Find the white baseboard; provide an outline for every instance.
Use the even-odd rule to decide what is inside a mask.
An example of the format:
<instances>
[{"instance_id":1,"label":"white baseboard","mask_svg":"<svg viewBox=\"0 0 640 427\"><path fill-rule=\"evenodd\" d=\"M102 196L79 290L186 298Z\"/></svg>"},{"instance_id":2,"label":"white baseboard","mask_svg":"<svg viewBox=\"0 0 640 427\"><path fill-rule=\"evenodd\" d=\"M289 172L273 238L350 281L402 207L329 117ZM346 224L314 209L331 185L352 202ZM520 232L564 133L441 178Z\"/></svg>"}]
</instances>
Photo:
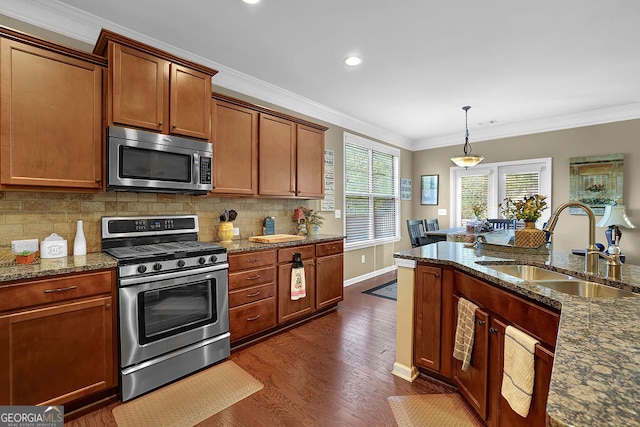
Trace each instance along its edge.
<instances>
[{"instance_id":1,"label":"white baseboard","mask_svg":"<svg viewBox=\"0 0 640 427\"><path fill-rule=\"evenodd\" d=\"M344 281L344 287L346 287L374 277L385 273L397 270L397 265L392 266L388 267L372 272L359 276L349 279Z\"/></svg>"}]
</instances>

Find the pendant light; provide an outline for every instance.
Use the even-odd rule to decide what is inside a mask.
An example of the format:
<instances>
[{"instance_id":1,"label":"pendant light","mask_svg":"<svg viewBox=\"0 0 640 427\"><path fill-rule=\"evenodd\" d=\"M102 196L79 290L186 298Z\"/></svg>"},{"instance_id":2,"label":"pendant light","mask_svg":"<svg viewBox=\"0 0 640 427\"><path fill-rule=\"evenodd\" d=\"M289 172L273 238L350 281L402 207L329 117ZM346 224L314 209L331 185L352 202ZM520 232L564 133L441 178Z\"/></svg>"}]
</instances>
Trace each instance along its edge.
<instances>
[{"instance_id":1,"label":"pendant light","mask_svg":"<svg viewBox=\"0 0 640 427\"><path fill-rule=\"evenodd\" d=\"M457 166L467 168L472 167L480 163L484 158L482 155L475 155L471 154L471 147L469 143L468 116L468 110L472 107L468 106L461 107L465 112L465 128L466 126L465 143L463 148L464 156L455 156L451 158L451 161L455 163Z\"/></svg>"}]
</instances>

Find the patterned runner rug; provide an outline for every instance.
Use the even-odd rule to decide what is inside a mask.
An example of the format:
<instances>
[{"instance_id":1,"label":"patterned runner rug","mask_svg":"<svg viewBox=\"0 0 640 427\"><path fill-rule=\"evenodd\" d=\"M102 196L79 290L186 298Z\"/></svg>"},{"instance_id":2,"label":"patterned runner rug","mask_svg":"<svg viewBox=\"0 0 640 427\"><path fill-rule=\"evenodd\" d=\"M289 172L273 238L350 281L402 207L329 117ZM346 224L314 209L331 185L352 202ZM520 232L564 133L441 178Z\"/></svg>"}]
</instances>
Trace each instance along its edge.
<instances>
[{"instance_id":1,"label":"patterned runner rug","mask_svg":"<svg viewBox=\"0 0 640 427\"><path fill-rule=\"evenodd\" d=\"M170 426L177 427L182 426L189 427L197 424L263 388L262 384L232 361L228 361L204 370L157 390L114 408L112 412L119 427L140 426Z\"/></svg>"}]
</instances>

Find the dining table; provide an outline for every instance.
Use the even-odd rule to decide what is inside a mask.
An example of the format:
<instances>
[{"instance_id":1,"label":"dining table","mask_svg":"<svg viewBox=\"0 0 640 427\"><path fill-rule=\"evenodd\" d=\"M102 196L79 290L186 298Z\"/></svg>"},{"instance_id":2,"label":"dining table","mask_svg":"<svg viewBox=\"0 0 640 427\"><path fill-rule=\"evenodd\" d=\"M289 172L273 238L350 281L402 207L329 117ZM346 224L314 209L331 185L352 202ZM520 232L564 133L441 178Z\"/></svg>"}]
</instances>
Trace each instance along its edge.
<instances>
[{"instance_id":1,"label":"dining table","mask_svg":"<svg viewBox=\"0 0 640 427\"><path fill-rule=\"evenodd\" d=\"M506 239L502 237L507 233L511 235L506 238L507 242L513 234L513 230L502 230L478 231L473 229L469 229L465 226L462 227L456 227L425 232L424 238L420 239L420 243L425 244L434 243L440 241L460 242L471 243L475 242L478 236L483 236L496 235L495 237L501 241Z\"/></svg>"}]
</instances>

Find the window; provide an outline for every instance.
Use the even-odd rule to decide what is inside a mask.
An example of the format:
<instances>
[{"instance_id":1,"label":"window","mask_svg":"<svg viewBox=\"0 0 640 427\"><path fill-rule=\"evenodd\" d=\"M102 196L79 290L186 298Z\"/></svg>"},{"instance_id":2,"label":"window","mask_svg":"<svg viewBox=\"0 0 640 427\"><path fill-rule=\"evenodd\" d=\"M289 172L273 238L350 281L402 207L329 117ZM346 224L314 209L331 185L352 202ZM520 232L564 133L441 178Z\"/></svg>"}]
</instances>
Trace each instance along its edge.
<instances>
[{"instance_id":1,"label":"window","mask_svg":"<svg viewBox=\"0 0 640 427\"><path fill-rule=\"evenodd\" d=\"M499 218L503 217L500 212L499 205L505 198L520 199L527 194L539 194L546 195L549 208L544 211L538 225L539 227L550 218L551 194L551 158L542 158L480 165L469 169L451 167L451 179L452 183L451 206L455 213L453 226L462 226L474 218L472 206L482 202L486 207L486 218Z\"/></svg>"},{"instance_id":2,"label":"window","mask_svg":"<svg viewBox=\"0 0 640 427\"><path fill-rule=\"evenodd\" d=\"M345 231L346 235L345 248L352 248L364 247L387 242L399 240L399 228L398 224L399 210L399 182L398 175L400 150L365 139L345 132L344 136L345 204Z\"/></svg>"}]
</instances>

